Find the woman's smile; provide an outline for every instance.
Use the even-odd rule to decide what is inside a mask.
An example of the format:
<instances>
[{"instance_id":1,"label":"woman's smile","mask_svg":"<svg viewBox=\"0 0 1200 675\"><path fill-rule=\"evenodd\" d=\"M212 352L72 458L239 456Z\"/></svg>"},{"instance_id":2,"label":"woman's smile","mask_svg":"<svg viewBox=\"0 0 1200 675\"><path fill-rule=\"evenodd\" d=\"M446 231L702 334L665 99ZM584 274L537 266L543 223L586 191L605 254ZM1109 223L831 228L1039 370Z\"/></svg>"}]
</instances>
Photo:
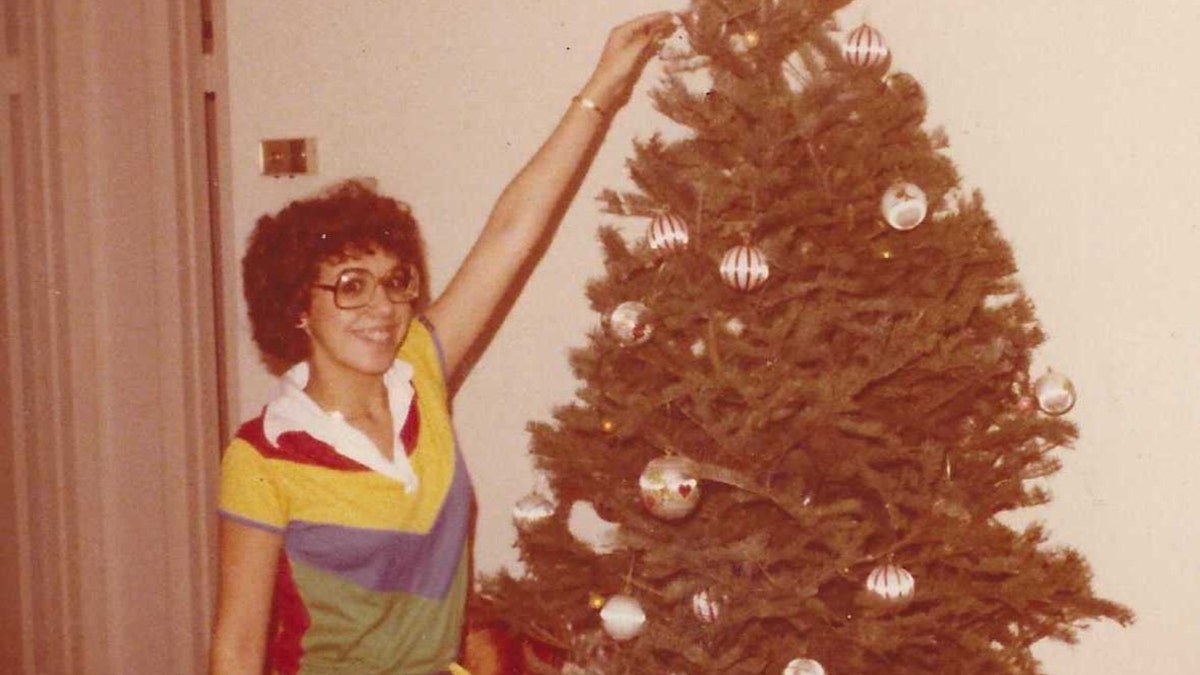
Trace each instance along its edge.
<instances>
[{"instance_id":1,"label":"woman's smile","mask_svg":"<svg viewBox=\"0 0 1200 675\"><path fill-rule=\"evenodd\" d=\"M388 370L395 358L396 351L403 340L414 312L411 302L392 302L381 285L375 285L364 305L347 309L338 306L336 293L331 291L346 270L366 272L376 280L385 279L404 266L393 254L375 251L358 257L322 264L307 316L306 326L311 339L311 363L317 372L327 376L348 375L380 375Z\"/></svg>"}]
</instances>

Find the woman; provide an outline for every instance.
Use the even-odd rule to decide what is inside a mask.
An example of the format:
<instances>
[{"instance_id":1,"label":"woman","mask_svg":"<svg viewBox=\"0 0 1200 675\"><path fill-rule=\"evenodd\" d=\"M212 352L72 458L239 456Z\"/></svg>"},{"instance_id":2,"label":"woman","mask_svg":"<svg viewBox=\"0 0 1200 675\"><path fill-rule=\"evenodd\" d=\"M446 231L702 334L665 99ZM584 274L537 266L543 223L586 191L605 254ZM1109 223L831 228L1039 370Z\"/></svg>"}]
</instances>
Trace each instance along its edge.
<instances>
[{"instance_id":1,"label":"woman","mask_svg":"<svg viewBox=\"0 0 1200 675\"><path fill-rule=\"evenodd\" d=\"M455 381L519 275L570 200L612 113L621 106L659 42L674 29L670 13L655 13L626 23L612 30L597 67L550 136L501 194L480 236L441 296L418 313L414 308L422 292L420 240L408 208L351 181L320 197L296 202L257 223L243 265L245 289L255 340L267 358L291 366L281 383L281 395L240 429L223 456L220 507L220 582L212 651L212 675L275 673L411 675L456 672L468 578L468 531L473 492L450 428L447 381Z\"/></svg>"}]
</instances>

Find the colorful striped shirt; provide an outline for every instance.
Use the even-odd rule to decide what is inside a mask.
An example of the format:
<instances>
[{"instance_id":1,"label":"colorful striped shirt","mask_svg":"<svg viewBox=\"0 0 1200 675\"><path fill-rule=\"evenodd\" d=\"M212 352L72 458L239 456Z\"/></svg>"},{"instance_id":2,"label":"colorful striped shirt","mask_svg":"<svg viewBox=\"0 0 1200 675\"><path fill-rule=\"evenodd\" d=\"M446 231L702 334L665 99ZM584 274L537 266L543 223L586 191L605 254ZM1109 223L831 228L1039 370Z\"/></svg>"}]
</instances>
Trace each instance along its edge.
<instances>
[{"instance_id":1,"label":"colorful striped shirt","mask_svg":"<svg viewBox=\"0 0 1200 675\"><path fill-rule=\"evenodd\" d=\"M283 535L268 637L268 670L279 675L426 675L446 671L459 653L468 580L468 533L473 505L473 489L452 431L439 347L431 324L415 319L401 347L397 366L386 380L392 404L407 412L399 436L396 470L372 465L384 456L376 451L374 460L329 443L341 434L331 420L353 429L315 406L311 424L290 430L280 419L304 422L304 402L292 391L287 415L273 414L270 404L262 415L244 424L223 455L219 512L223 517ZM411 386L396 384L395 372L411 373ZM353 438L339 445L354 446Z\"/></svg>"}]
</instances>

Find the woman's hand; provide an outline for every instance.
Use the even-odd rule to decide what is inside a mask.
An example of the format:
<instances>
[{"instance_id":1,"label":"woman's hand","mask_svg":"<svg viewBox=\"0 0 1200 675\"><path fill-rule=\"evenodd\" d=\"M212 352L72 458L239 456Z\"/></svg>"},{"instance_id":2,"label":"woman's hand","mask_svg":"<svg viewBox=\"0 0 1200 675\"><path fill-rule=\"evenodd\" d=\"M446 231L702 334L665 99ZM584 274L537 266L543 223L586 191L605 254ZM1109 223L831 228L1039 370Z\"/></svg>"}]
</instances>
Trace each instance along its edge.
<instances>
[{"instance_id":1,"label":"woman's hand","mask_svg":"<svg viewBox=\"0 0 1200 675\"><path fill-rule=\"evenodd\" d=\"M579 95L591 100L608 115L625 104L645 65L657 52L663 40L672 34L676 28L673 12L659 12L641 16L615 27L610 33L598 63L591 77Z\"/></svg>"}]
</instances>

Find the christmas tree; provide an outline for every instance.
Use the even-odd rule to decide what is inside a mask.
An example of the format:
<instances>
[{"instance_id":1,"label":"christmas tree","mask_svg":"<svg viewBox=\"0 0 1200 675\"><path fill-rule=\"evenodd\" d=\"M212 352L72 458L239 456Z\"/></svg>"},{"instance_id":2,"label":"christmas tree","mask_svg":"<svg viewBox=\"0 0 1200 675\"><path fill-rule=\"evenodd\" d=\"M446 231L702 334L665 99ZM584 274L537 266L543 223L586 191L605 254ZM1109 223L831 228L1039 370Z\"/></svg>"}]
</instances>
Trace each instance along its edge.
<instances>
[{"instance_id":1,"label":"christmas tree","mask_svg":"<svg viewBox=\"0 0 1200 675\"><path fill-rule=\"evenodd\" d=\"M915 78L895 70L881 33L869 25L841 32L831 15L849 0L695 0L665 52L666 74L653 95L658 111L687 130L682 138L638 141L629 168L637 191L601 195L607 212L647 222L646 238L632 242L615 227L600 228L607 274L589 284L588 299L603 320L571 361L581 383L576 400L556 410L553 423L531 425L532 452L545 486L516 505L523 573L486 579L481 593L499 617L542 647L531 671L578 673L984 674L1041 672L1030 646L1046 638L1070 641L1093 619L1132 620L1128 609L1093 595L1087 563L1076 551L1051 544L1040 525L1014 526L1003 515L1050 499L1039 480L1060 469L1055 454L1075 441L1076 428L1065 416L1076 396L1069 379L1053 371L1030 378L1032 352L1044 338L1017 278L1013 254L977 194L964 195L942 131L926 129L924 95Z\"/></svg>"}]
</instances>

